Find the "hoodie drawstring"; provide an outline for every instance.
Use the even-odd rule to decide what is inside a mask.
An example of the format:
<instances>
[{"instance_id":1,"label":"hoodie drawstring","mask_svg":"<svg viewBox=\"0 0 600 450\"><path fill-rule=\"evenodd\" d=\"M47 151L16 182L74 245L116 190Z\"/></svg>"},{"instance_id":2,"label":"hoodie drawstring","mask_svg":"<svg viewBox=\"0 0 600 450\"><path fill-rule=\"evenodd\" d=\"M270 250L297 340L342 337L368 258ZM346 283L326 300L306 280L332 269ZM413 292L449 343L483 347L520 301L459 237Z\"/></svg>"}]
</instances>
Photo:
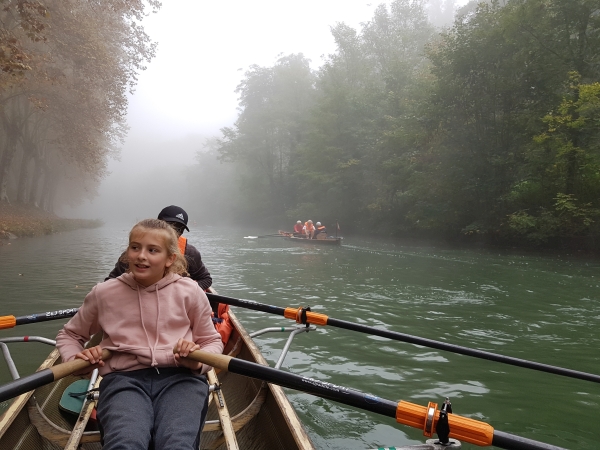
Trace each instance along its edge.
<instances>
[{"instance_id":1,"label":"hoodie drawstring","mask_svg":"<svg viewBox=\"0 0 600 450\"><path fill-rule=\"evenodd\" d=\"M142 307L141 293L138 284L137 288L138 300L140 311L141 323L147 339L147 343L151 353L151 367L156 367L158 364L155 357L155 348L158 341L158 332L157 334L157 338L153 347L150 342L149 337L144 321ZM157 301L158 299L158 285L156 288ZM157 326L158 324L158 316L157 318ZM156 368L158 374L158 368Z\"/></svg>"},{"instance_id":2,"label":"hoodie drawstring","mask_svg":"<svg viewBox=\"0 0 600 450\"><path fill-rule=\"evenodd\" d=\"M154 350L155 350L159 340L159 332L158 334L160 315L160 300L159 295L158 282L155 286L155 290L157 299L157 315L155 327L156 333L156 337L154 345L152 351L152 366L157 366L158 364L156 360L154 354L155 356ZM157 367L157 373L159 373Z\"/></svg>"}]
</instances>

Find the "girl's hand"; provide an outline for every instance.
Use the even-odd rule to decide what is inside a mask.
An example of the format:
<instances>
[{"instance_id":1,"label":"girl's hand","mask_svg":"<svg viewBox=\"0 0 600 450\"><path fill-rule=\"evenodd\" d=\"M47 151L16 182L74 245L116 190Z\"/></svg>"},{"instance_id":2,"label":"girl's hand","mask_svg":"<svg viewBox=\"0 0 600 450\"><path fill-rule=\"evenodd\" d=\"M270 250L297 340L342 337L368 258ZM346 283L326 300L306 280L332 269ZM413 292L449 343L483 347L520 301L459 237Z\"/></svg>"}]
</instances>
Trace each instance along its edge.
<instances>
[{"instance_id":1,"label":"girl's hand","mask_svg":"<svg viewBox=\"0 0 600 450\"><path fill-rule=\"evenodd\" d=\"M105 363L102 359L102 348L99 346L95 346L84 350L76 355L75 358L82 359L90 362L91 366L82 370L72 373L75 375L83 375L87 374L91 372L96 368L103 367Z\"/></svg>"},{"instance_id":2,"label":"girl's hand","mask_svg":"<svg viewBox=\"0 0 600 450\"><path fill-rule=\"evenodd\" d=\"M193 370L200 370L202 366L202 363L193 360L185 359L189 354L194 351L200 349L199 345L193 342L180 338L177 343L175 347L175 355L176 365L186 367Z\"/></svg>"}]
</instances>

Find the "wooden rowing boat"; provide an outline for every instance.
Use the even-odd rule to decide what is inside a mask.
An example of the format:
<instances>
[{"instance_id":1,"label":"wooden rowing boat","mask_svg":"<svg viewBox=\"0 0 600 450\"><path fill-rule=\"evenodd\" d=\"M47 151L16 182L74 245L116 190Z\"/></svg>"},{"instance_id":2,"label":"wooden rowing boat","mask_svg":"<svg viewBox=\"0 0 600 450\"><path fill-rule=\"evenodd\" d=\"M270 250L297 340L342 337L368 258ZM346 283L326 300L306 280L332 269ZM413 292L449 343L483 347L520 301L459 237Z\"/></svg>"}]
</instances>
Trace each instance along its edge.
<instances>
[{"instance_id":1,"label":"wooden rowing boat","mask_svg":"<svg viewBox=\"0 0 600 450\"><path fill-rule=\"evenodd\" d=\"M307 238L294 236L293 233L288 232L279 230L279 235L283 236L285 240L291 241L302 244L315 245L328 245L341 246L343 238L339 237L332 237L309 239Z\"/></svg>"},{"instance_id":2,"label":"wooden rowing boat","mask_svg":"<svg viewBox=\"0 0 600 450\"><path fill-rule=\"evenodd\" d=\"M254 450L291 449L314 450L314 447L289 401L280 387L229 372L216 373L221 390L218 395L212 394L216 400L210 403L205 426L202 433L200 448L217 450L236 448ZM77 425L78 418L70 417L60 410L58 404L64 388L82 377L69 376L16 398L0 418L0 450L27 450L67 448L72 431ZM259 349L231 310L229 314L234 327L224 353L244 360L267 365ZM73 448L85 450L101 450L100 433L88 427ZM60 363L59 352L55 348L42 365L41 369ZM236 443L232 444L229 440L227 430L234 430ZM221 405L226 405L227 412L223 413Z\"/></svg>"}]
</instances>

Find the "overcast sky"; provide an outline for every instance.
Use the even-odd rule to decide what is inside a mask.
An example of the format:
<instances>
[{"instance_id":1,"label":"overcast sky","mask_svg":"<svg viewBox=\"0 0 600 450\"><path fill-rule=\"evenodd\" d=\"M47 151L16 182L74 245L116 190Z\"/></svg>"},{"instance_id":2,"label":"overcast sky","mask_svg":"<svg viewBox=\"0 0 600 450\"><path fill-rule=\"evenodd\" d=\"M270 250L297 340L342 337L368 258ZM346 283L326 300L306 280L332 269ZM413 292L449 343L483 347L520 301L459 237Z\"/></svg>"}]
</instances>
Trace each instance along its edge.
<instances>
[{"instance_id":1,"label":"overcast sky","mask_svg":"<svg viewBox=\"0 0 600 450\"><path fill-rule=\"evenodd\" d=\"M104 199L94 200L95 208L115 204L116 186L126 189L122 182L134 166L139 170L174 162L184 165L195 164L194 157L201 141L198 136L215 136L222 127L232 125L237 115L237 95L234 91L250 65L272 66L280 54L302 53L311 60L314 70L322 64L323 57L334 52L335 47L330 28L340 21L358 29L361 23L371 19L377 5L392 2L369 0L306 0L299 2L276 0L233 0L217 1L195 0L166 0L157 14L152 14L143 21L144 29L158 45L156 56L139 75L136 91L129 99L128 120L130 130L119 161L110 161L109 168L112 174L103 183L100 192ZM75 212L65 211L65 215L88 215L88 211ZM464 5L468 0L457 0L457 5Z\"/></svg>"},{"instance_id":2,"label":"overcast sky","mask_svg":"<svg viewBox=\"0 0 600 450\"><path fill-rule=\"evenodd\" d=\"M253 64L269 66L274 64L279 54L302 53L311 60L314 69L322 65L322 55L332 54L336 48L329 28L340 21L357 28L362 23L372 18L374 10L378 4L391 2L344 0L306 0L299 2L276 0L231 0L225 1L169 0L164 2L160 11L144 20L143 24L148 34L159 44L156 57L139 77L139 82L135 95L131 98L129 118L133 133L142 130L160 130L162 135L176 137L189 133L211 134L234 121L236 116L237 97L234 91L248 67ZM459 0L458 4L464 4L467 0Z\"/></svg>"},{"instance_id":3,"label":"overcast sky","mask_svg":"<svg viewBox=\"0 0 600 450\"><path fill-rule=\"evenodd\" d=\"M235 119L237 100L234 90L248 67L253 64L272 66L279 54L304 53L311 61L314 69L322 63L321 55L332 53L335 49L329 26L342 21L355 26L371 17L376 4L368 1L309 0L293 2L279 0L233 1L170 0L164 2L160 11L144 20L143 24L148 33L158 44L157 56L140 76L137 91L131 100L130 121L132 127L160 129L162 134L175 136L191 132L212 133Z\"/></svg>"}]
</instances>

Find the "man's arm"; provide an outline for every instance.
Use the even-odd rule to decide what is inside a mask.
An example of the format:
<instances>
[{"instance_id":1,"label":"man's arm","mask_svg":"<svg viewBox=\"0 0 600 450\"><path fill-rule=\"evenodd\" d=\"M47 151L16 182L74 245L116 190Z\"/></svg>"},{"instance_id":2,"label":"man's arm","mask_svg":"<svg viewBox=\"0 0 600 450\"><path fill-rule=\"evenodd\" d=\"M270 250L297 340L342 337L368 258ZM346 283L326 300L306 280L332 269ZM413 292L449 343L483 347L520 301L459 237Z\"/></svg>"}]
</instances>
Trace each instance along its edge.
<instances>
[{"instance_id":1,"label":"man's arm","mask_svg":"<svg viewBox=\"0 0 600 450\"><path fill-rule=\"evenodd\" d=\"M188 270L190 278L196 281L204 291L212 285L212 277L202 261L200 253L195 247L188 242L186 247L185 254L188 264Z\"/></svg>"},{"instance_id":2,"label":"man's arm","mask_svg":"<svg viewBox=\"0 0 600 450\"><path fill-rule=\"evenodd\" d=\"M192 245L191 245L188 240L185 251L185 256L188 263L188 270L190 278L196 281L205 292L212 284L212 277L203 263L201 257L200 252ZM212 309L215 317L218 317L218 303L209 300Z\"/></svg>"},{"instance_id":3,"label":"man's arm","mask_svg":"<svg viewBox=\"0 0 600 450\"><path fill-rule=\"evenodd\" d=\"M112 271L109 273L108 277L107 277L103 280L106 281L111 278L116 278L126 272L128 268L127 264L121 261L123 254L122 254Z\"/></svg>"}]
</instances>

